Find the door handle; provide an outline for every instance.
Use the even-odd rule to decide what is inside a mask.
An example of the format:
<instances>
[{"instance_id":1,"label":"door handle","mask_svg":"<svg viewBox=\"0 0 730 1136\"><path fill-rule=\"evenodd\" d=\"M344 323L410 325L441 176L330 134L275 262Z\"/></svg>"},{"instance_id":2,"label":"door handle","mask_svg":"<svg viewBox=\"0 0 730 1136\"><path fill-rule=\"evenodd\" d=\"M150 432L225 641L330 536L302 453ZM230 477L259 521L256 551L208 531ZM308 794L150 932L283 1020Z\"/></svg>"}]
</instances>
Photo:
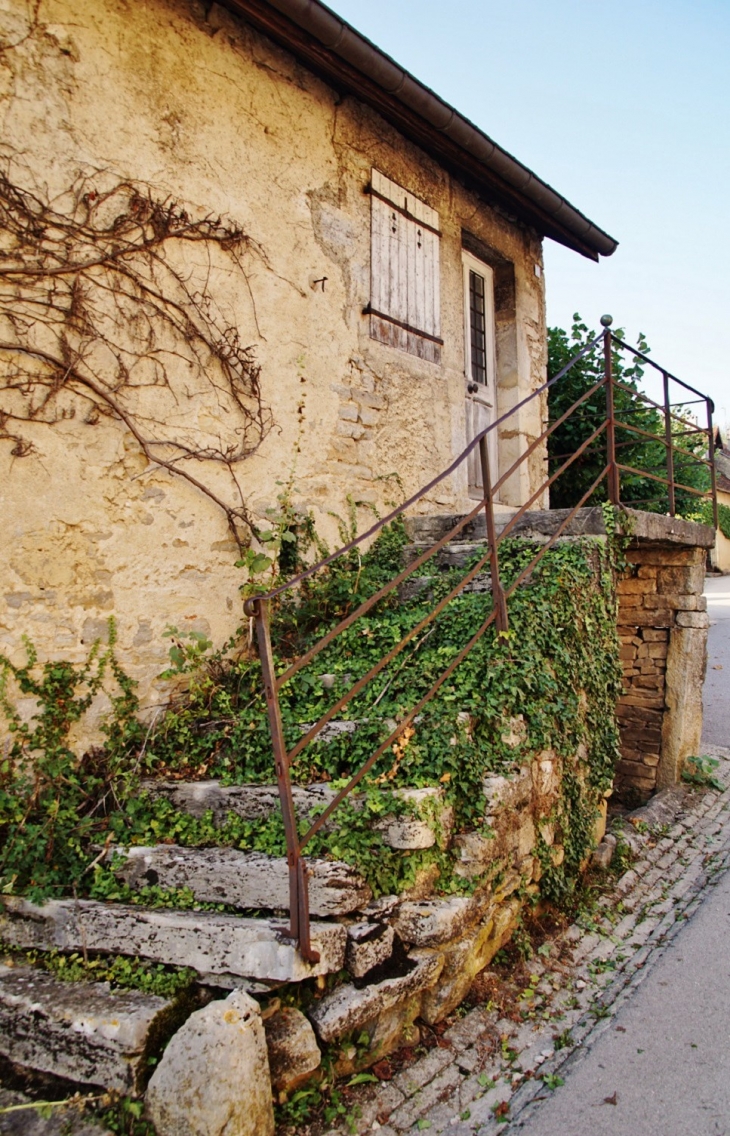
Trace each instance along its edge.
<instances>
[{"instance_id":1,"label":"door handle","mask_svg":"<svg viewBox=\"0 0 730 1136\"><path fill-rule=\"evenodd\" d=\"M468 393L473 394L477 393L480 385L476 382L469 382L467 385L467 389Z\"/></svg>"}]
</instances>

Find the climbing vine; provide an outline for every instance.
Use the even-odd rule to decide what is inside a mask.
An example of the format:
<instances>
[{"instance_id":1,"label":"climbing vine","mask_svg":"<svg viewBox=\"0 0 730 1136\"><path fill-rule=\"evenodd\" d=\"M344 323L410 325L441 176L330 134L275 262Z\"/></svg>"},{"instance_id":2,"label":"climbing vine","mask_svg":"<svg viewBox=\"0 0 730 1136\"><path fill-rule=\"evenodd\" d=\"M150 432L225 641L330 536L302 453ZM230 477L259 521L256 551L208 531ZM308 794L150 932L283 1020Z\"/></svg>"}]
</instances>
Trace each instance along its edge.
<instances>
[{"instance_id":1,"label":"climbing vine","mask_svg":"<svg viewBox=\"0 0 730 1136\"><path fill-rule=\"evenodd\" d=\"M197 215L181 202L158 194L152 186L95 170L81 171L66 190L53 198L17 179L14 162L0 155L0 437L18 459L38 449L38 427L53 427L73 418L91 431L106 419L119 421L148 462L191 484L223 511L235 540L244 548L251 524L238 469L271 430L272 418L261 397L260 372L254 352L226 312L220 281L232 275L246 289L245 258L263 255L237 223L216 215Z\"/></svg>"}]
</instances>

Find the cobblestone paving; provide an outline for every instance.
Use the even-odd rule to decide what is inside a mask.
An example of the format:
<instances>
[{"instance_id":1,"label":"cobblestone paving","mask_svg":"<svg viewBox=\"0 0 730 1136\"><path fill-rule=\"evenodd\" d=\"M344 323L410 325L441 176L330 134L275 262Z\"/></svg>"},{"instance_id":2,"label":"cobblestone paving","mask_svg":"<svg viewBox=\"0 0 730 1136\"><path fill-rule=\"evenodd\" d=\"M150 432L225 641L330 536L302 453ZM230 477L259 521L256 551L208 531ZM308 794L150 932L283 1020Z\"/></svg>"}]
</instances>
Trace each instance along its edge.
<instances>
[{"instance_id":1,"label":"cobblestone paving","mask_svg":"<svg viewBox=\"0 0 730 1136\"><path fill-rule=\"evenodd\" d=\"M454 1136L489 1136L514 1125L525 1106L550 1092L567 1065L610 1024L611 1017L645 975L673 935L701 904L704 889L730 865L730 750L710 746L702 751L721 760L717 775L726 787L722 792L704 788L677 794L674 820L657 833L631 834L637 855L631 867L602 898L592 919L573 925L554 940L550 954L530 960L530 987L519 1005L526 1019L519 1024L483 1007L472 1009L445 1032L438 1046L388 1082L366 1088L359 1100L360 1114L350 1131L391 1136L424 1132ZM348 1128L332 1129L328 1136L342 1136Z\"/></svg>"}]
</instances>

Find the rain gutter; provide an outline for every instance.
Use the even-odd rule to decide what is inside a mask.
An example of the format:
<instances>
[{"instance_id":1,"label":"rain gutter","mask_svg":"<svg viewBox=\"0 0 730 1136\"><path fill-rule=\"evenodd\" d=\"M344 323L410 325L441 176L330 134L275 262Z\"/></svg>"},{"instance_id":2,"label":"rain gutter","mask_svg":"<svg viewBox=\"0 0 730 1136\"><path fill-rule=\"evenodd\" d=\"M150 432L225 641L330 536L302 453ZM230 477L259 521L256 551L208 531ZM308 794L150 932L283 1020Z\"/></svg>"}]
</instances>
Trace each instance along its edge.
<instances>
[{"instance_id":1,"label":"rain gutter","mask_svg":"<svg viewBox=\"0 0 730 1136\"><path fill-rule=\"evenodd\" d=\"M545 235L593 260L613 254L618 243L542 180L318 0L222 0L225 5L300 58L331 83L371 105L400 130L485 197Z\"/></svg>"}]
</instances>

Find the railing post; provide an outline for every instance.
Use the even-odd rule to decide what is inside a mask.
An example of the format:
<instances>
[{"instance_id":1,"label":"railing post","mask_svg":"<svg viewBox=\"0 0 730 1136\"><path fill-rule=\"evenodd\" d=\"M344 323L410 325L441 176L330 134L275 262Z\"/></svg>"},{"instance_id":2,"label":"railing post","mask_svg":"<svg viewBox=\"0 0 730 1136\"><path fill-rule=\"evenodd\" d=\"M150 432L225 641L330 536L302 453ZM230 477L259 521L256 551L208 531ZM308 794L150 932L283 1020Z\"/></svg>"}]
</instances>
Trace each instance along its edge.
<instances>
[{"instance_id":1,"label":"railing post","mask_svg":"<svg viewBox=\"0 0 730 1136\"><path fill-rule=\"evenodd\" d=\"M290 900L290 936L298 941L301 954L310 964L319 961L320 955L311 948L306 866L301 855L292 791L288 757L284 737L270 634L270 613L268 599L254 598L246 601L244 605L245 614L255 619L266 704L275 762L276 775L286 839Z\"/></svg>"},{"instance_id":2,"label":"railing post","mask_svg":"<svg viewBox=\"0 0 730 1136\"><path fill-rule=\"evenodd\" d=\"M499 565L494 516L492 487L488 451L488 444L486 435L481 435L479 442L479 452L483 486L487 537L490 556L490 569L493 601L496 613L495 620L495 625L498 632L505 632L509 629L506 602L499 572Z\"/></svg>"},{"instance_id":3,"label":"railing post","mask_svg":"<svg viewBox=\"0 0 730 1136\"><path fill-rule=\"evenodd\" d=\"M665 434L666 456L669 502L669 511L671 516L676 516L676 509L674 473L673 437L671 423L671 412L669 394L669 379L667 373L663 372L664 409L665 421Z\"/></svg>"},{"instance_id":4,"label":"railing post","mask_svg":"<svg viewBox=\"0 0 730 1136\"><path fill-rule=\"evenodd\" d=\"M716 472L714 457L714 439L713 416L714 404L711 399L707 398L706 403L708 427L708 456L710 464L711 486L713 510L713 523L716 531L719 527Z\"/></svg>"},{"instance_id":5,"label":"railing post","mask_svg":"<svg viewBox=\"0 0 730 1136\"><path fill-rule=\"evenodd\" d=\"M608 487L609 502L617 506L620 502L620 473L616 461L616 429L612 358L612 335L610 328L613 320L611 315L603 315L600 321L604 329L603 335L604 345L604 379L606 390L607 443Z\"/></svg>"}]
</instances>

